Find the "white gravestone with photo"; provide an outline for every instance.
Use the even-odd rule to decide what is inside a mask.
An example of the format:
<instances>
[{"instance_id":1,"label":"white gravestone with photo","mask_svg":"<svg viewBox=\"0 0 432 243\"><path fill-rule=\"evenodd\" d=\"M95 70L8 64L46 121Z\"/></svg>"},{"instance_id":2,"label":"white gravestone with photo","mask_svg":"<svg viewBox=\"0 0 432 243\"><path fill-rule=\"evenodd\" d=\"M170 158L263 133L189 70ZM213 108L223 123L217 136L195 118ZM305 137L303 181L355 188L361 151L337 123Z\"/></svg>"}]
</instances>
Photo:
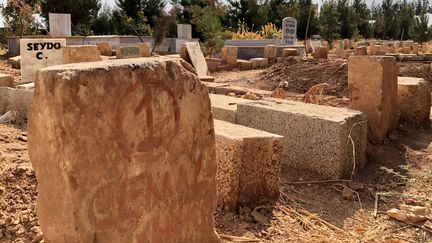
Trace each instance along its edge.
<instances>
[{"instance_id":1,"label":"white gravestone with photo","mask_svg":"<svg viewBox=\"0 0 432 243\"><path fill-rule=\"evenodd\" d=\"M297 21L295 18L289 17L287 17L283 19L282 24L282 30L283 34L282 41L284 46L291 46L296 44L297 36Z\"/></svg>"},{"instance_id":2,"label":"white gravestone with photo","mask_svg":"<svg viewBox=\"0 0 432 243\"><path fill-rule=\"evenodd\" d=\"M37 70L47 67L52 66L59 65L63 64L63 46L66 46L66 39L21 39L20 42L21 64L21 74L23 82L31 82L35 81L36 77Z\"/></svg>"},{"instance_id":3,"label":"white gravestone with photo","mask_svg":"<svg viewBox=\"0 0 432 243\"><path fill-rule=\"evenodd\" d=\"M71 15L69 14L63 14L49 13L49 23L50 35L53 37L67 37L71 36Z\"/></svg>"}]
</instances>

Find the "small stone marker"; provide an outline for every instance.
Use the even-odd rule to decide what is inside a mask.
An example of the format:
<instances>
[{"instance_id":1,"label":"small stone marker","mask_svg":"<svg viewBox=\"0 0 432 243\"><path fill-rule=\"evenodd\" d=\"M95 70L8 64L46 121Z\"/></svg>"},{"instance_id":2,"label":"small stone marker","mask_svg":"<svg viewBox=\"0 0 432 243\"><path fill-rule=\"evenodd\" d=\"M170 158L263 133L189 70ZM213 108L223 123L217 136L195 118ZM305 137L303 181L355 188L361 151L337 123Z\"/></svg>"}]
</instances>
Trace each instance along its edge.
<instances>
[{"instance_id":1,"label":"small stone marker","mask_svg":"<svg viewBox=\"0 0 432 243\"><path fill-rule=\"evenodd\" d=\"M400 117L401 122L408 125L416 128L425 125L429 122L429 119L431 107L431 94L429 91L427 83L422 78L404 77L398 77L398 99L401 116Z\"/></svg>"},{"instance_id":2,"label":"small stone marker","mask_svg":"<svg viewBox=\"0 0 432 243\"><path fill-rule=\"evenodd\" d=\"M237 67L240 68L238 69L243 71L247 70L251 70L253 66L253 63L251 61L245 60L237 60Z\"/></svg>"},{"instance_id":3,"label":"small stone marker","mask_svg":"<svg viewBox=\"0 0 432 243\"><path fill-rule=\"evenodd\" d=\"M9 64L11 64L12 68L19 69L21 69L21 56L15 56L17 57L12 57L8 59Z\"/></svg>"},{"instance_id":4,"label":"small stone marker","mask_svg":"<svg viewBox=\"0 0 432 243\"><path fill-rule=\"evenodd\" d=\"M428 43L427 42L423 42L422 45L422 51L423 53L427 53L428 51Z\"/></svg>"},{"instance_id":5,"label":"small stone marker","mask_svg":"<svg viewBox=\"0 0 432 243\"><path fill-rule=\"evenodd\" d=\"M96 45L76 45L74 46L67 46L63 47L63 64L86 62L102 61L101 56L99 49Z\"/></svg>"},{"instance_id":6,"label":"small stone marker","mask_svg":"<svg viewBox=\"0 0 432 243\"><path fill-rule=\"evenodd\" d=\"M367 50L366 46L360 46L356 47L354 51L354 55L359 55L357 56L363 55L367 55Z\"/></svg>"},{"instance_id":7,"label":"small stone marker","mask_svg":"<svg viewBox=\"0 0 432 243\"><path fill-rule=\"evenodd\" d=\"M264 49L264 58L266 58L270 59L278 57L277 56L277 46L275 45L266 45Z\"/></svg>"},{"instance_id":8,"label":"small stone marker","mask_svg":"<svg viewBox=\"0 0 432 243\"><path fill-rule=\"evenodd\" d=\"M402 49L403 54L411 54L411 50L410 46L403 46Z\"/></svg>"},{"instance_id":9,"label":"small stone marker","mask_svg":"<svg viewBox=\"0 0 432 243\"><path fill-rule=\"evenodd\" d=\"M168 58L160 57L62 65L44 69L39 73L28 126L29 154L38 182L38 193L37 210L39 222L46 242L202 242L215 243L220 241L213 227L213 215L217 204L215 136L208 92L197 76L189 71L190 65L179 58Z\"/></svg>"},{"instance_id":10,"label":"small stone marker","mask_svg":"<svg viewBox=\"0 0 432 243\"><path fill-rule=\"evenodd\" d=\"M318 46L314 48L314 58L317 59L328 59L328 54L329 50L328 47L320 46Z\"/></svg>"},{"instance_id":11,"label":"small stone marker","mask_svg":"<svg viewBox=\"0 0 432 243\"><path fill-rule=\"evenodd\" d=\"M12 75L6 74L1 74L0 72L0 87L14 87L14 77Z\"/></svg>"},{"instance_id":12,"label":"small stone marker","mask_svg":"<svg viewBox=\"0 0 432 243\"><path fill-rule=\"evenodd\" d=\"M277 199L279 195L280 185L281 160L284 137L278 135L231 123L224 121L214 120L216 139L217 175L217 182L219 202L223 202L223 209L230 211L235 211L238 206L255 206L261 199Z\"/></svg>"},{"instance_id":13,"label":"small stone marker","mask_svg":"<svg viewBox=\"0 0 432 243\"><path fill-rule=\"evenodd\" d=\"M192 26L189 24L177 24L177 38L180 39L192 39Z\"/></svg>"},{"instance_id":14,"label":"small stone marker","mask_svg":"<svg viewBox=\"0 0 432 243\"><path fill-rule=\"evenodd\" d=\"M348 83L350 102L350 108L364 112L368 119L369 140L375 143L382 143L388 133L398 126L398 122L397 79L398 69L395 57L385 56L374 57L362 56L351 56L348 62Z\"/></svg>"},{"instance_id":15,"label":"small stone marker","mask_svg":"<svg viewBox=\"0 0 432 243\"><path fill-rule=\"evenodd\" d=\"M297 36L296 37L297 29L297 21L295 18L289 17L287 17L282 20L282 44L285 46L291 46L296 44Z\"/></svg>"},{"instance_id":16,"label":"small stone marker","mask_svg":"<svg viewBox=\"0 0 432 243\"><path fill-rule=\"evenodd\" d=\"M221 57L222 61L228 64L233 66L237 64L238 47L236 46L224 46Z\"/></svg>"},{"instance_id":17,"label":"small stone marker","mask_svg":"<svg viewBox=\"0 0 432 243\"><path fill-rule=\"evenodd\" d=\"M106 56L112 56L112 44L109 42L100 42L96 43L96 44L99 49L101 55Z\"/></svg>"},{"instance_id":18,"label":"small stone marker","mask_svg":"<svg viewBox=\"0 0 432 243\"><path fill-rule=\"evenodd\" d=\"M140 58L141 56L140 49L137 47L118 47L116 50L116 55L117 59L123 59L136 58Z\"/></svg>"},{"instance_id":19,"label":"small stone marker","mask_svg":"<svg viewBox=\"0 0 432 243\"><path fill-rule=\"evenodd\" d=\"M66 14L60 13L62 14L54 13L49 13L48 19L49 18L50 35L54 37L67 37L71 36L72 32L71 31L71 14Z\"/></svg>"},{"instance_id":20,"label":"small stone marker","mask_svg":"<svg viewBox=\"0 0 432 243\"><path fill-rule=\"evenodd\" d=\"M291 48L284 48L283 51L283 57L298 56L298 52L297 49Z\"/></svg>"},{"instance_id":21,"label":"small stone marker","mask_svg":"<svg viewBox=\"0 0 432 243\"><path fill-rule=\"evenodd\" d=\"M16 89L27 90L27 91L34 90L35 86L35 83L33 82L30 83L22 84L16 86Z\"/></svg>"},{"instance_id":22,"label":"small stone marker","mask_svg":"<svg viewBox=\"0 0 432 243\"><path fill-rule=\"evenodd\" d=\"M200 46L199 43L195 42L186 42L185 45L191 61L196 70L199 77L203 77L207 76L208 72L208 68L203 54Z\"/></svg>"},{"instance_id":23,"label":"small stone marker","mask_svg":"<svg viewBox=\"0 0 432 243\"><path fill-rule=\"evenodd\" d=\"M252 68L255 69L266 68L268 65L268 59L266 58L253 58L249 60L252 62Z\"/></svg>"},{"instance_id":24,"label":"small stone marker","mask_svg":"<svg viewBox=\"0 0 432 243\"><path fill-rule=\"evenodd\" d=\"M66 39L21 39L20 42L21 64L21 74L23 82L31 82L36 80L36 74L37 70L46 67L63 64L63 47L66 46Z\"/></svg>"},{"instance_id":25,"label":"small stone marker","mask_svg":"<svg viewBox=\"0 0 432 243\"><path fill-rule=\"evenodd\" d=\"M418 55L419 50L419 46L420 47L418 43L414 43L412 47L412 52L414 55Z\"/></svg>"},{"instance_id":26,"label":"small stone marker","mask_svg":"<svg viewBox=\"0 0 432 243\"><path fill-rule=\"evenodd\" d=\"M150 57L151 55L152 47L150 43L140 43L139 45L138 43L139 50L140 48L140 53L141 57Z\"/></svg>"}]
</instances>

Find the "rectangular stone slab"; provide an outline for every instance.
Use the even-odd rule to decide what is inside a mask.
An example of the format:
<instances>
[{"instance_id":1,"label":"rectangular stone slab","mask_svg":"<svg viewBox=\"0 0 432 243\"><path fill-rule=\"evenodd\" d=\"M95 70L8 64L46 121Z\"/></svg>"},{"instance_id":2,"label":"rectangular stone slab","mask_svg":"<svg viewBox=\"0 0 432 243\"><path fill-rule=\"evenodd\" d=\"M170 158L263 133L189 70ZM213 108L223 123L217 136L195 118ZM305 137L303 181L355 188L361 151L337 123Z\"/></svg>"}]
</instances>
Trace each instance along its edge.
<instances>
[{"instance_id":1,"label":"rectangular stone slab","mask_svg":"<svg viewBox=\"0 0 432 243\"><path fill-rule=\"evenodd\" d=\"M428 86L424 79L420 78L408 77L398 77L398 100L400 111L400 122L413 127L427 126L430 122L429 115L430 117L431 101L431 94L429 90Z\"/></svg>"},{"instance_id":2,"label":"rectangular stone slab","mask_svg":"<svg viewBox=\"0 0 432 243\"><path fill-rule=\"evenodd\" d=\"M191 66L181 59L159 58L146 58L63 65L44 69L39 72L28 127L29 151L30 158L37 175L38 187L37 214L46 242L220 242L213 228L213 214L217 203L215 137L207 88L200 83Z\"/></svg>"},{"instance_id":3,"label":"rectangular stone slab","mask_svg":"<svg viewBox=\"0 0 432 243\"><path fill-rule=\"evenodd\" d=\"M248 103L251 101L249 100L243 99L230 96L214 94L210 94L209 93L211 102L213 117L215 119L233 123L237 123L237 104L242 103Z\"/></svg>"},{"instance_id":4,"label":"rectangular stone slab","mask_svg":"<svg viewBox=\"0 0 432 243\"><path fill-rule=\"evenodd\" d=\"M20 42L21 64L21 70L22 82L33 82L36 78L36 74L37 70L46 67L63 64L63 52L62 48L66 45L66 39L21 39Z\"/></svg>"},{"instance_id":5,"label":"rectangular stone slab","mask_svg":"<svg viewBox=\"0 0 432 243\"><path fill-rule=\"evenodd\" d=\"M235 211L238 206L250 206L262 199L277 199L279 194L281 165L281 161L283 137L278 135L214 119L216 139L216 154L218 166L217 175L217 182L219 202L223 202L223 209L231 211Z\"/></svg>"},{"instance_id":6,"label":"rectangular stone slab","mask_svg":"<svg viewBox=\"0 0 432 243\"><path fill-rule=\"evenodd\" d=\"M76 46L67 46L63 47L63 64L86 62L102 61L101 56L98 46L94 45L78 45Z\"/></svg>"},{"instance_id":7,"label":"rectangular stone slab","mask_svg":"<svg viewBox=\"0 0 432 243\"><path fill-rule=\"evenodd\" d=\"M362 112L340 108L324 106L292 101L286 101L274 99L268 99L259 101L242 104L237 104L237 123L241 125L281 135L285 138L283 157L282 163L294 169L314 172L322 179L335 179L350 176L354 167L352 146L349 136L350 134L355 145L355 161L357 169L365 164L365 159L367 127L366 119Z\"/></svg>"},{"instance_id":8,"label":"rectangular stone slab","mask_svg":"<svg viewBox=\"0 0 432 243\"><path fill-rule=\"evenodd\" d=\"M370 57L366 56L351 56L348 62L348 83L350 102L350 108L361 111L367 116L369 129L368 138L374 143L382 143L388 133L398 126L398 122L397 79L398 69L395 57L385 56Z\"/></svg>"},{"instance_id":9,"label":"rectangular stone slab","mask_svg":"<svg viewBox=\"0 0 432 243\"><path fill-rule=\"evenodd\" d=\"M200 46L199 43L195 42L186 42L185 45L191 61L193 66L194 66L199 77L200 76L207 76L208 72L207 62L206 62Z\"/></svg>"}]
</instances>

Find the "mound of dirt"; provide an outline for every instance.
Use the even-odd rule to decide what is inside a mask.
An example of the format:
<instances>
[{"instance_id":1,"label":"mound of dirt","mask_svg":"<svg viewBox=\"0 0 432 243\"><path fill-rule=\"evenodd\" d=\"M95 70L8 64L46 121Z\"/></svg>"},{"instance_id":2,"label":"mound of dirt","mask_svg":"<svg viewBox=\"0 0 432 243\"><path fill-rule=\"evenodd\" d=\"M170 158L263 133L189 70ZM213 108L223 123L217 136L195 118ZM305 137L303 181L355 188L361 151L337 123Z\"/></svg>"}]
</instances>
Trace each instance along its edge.
<instances>
[{"instance_id":1,"label":"mound of dirt","mask_svg":"<svg viewBox=\"0 0 432 243\"><path fill-rule=\"evenodd\" d=\"M348 89L347 84L348 76L347 72L348 70L346 60L339 59L335 60L321 60L301 58L288 58L274 65L267 70L261 73L257 82L258 88L266 90L275 90L281 82L286 82L283 88L287 91L302 94L307 92L311 86L321 83L327 83L331 85L327 89L326 87L325 94L338 97L348 97Z\"/></svg>"}]
</instances>

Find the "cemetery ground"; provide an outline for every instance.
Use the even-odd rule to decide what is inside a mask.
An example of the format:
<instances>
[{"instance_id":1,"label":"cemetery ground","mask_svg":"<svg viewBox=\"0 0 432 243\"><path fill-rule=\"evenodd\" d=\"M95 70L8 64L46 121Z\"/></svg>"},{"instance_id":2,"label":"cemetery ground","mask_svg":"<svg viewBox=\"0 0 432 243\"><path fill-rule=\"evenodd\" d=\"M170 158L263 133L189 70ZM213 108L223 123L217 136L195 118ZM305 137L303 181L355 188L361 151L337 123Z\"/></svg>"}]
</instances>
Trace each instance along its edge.
<instances>
[{"instance_id":1,"label":"cemetery ground","mask_svg":"<svg viewBox=\"0 0 432 243\"><path fill-rule=\"evenodd\" d=\"M321 181L313 181L308 174L298 175L285 168L282 174L282 185L278 202L268 202L264 200L255 208L241 208L235 213L223 212L218 208L215 213L216 229L222 239L228 242L426 242L432 241L432 228L427 225L410 225L390 219L385 213L388 209L396 207L402 203L414 205L430 206L432 194L432 132L428 129L412 129L400 127L391 133L388 140L382 145L369 146L368 164L349 180ZM0 126L0 238L8 242L38 242L42 239L35 208L37 192L35 175L29 160L27 149L27 135L25 121ZM323 103L338 106L345 106L347 91L347 67L346 60L303 60L298 58L287 60L285 64L277 64L267 69L250 71L234 71L215 73L216 82L225 82L233 85L274 91L281 88L288 92L287 99L299 99L312 86L319 83L327 82L332 86L324 92L326 96ZM418 63L399 63L399 76L423 77L432 86L432 77L430 64ZM19 83L19 70L12 69L3 56L0 60L0 71L14 76ZM284 81L289 82L283 88L279 85Z\"/></svg>"}]
</instances>

